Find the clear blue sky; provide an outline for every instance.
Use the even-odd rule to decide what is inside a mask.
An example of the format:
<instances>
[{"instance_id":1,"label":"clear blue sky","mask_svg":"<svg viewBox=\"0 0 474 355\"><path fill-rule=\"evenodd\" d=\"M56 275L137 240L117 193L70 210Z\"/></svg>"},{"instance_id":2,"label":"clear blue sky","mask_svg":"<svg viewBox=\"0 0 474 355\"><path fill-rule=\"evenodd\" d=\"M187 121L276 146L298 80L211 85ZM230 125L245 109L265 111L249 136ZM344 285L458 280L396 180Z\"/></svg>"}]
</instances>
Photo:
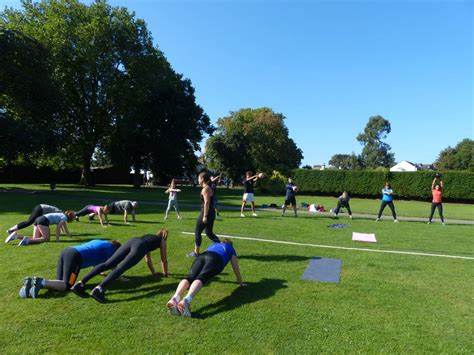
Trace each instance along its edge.
<instances>
[{"instance_id":1,"label":"clear blue sky","mask_svg":"<svg viewBox=\"0 0 474 355\"><path fill-rule=\"evenodd\" d=\"M313 1L217 1L110 0L111 4L124 6L146 21L156 43L164 53L176 71L191 79L196 90L197 100L214 122L229 112L248 107L255 108L266 106L284 114L290 134L304 154L303 164L324 164L336 153L360 153L362 146L354 139L364 128L370 116L379 114L391 122L392 130L385 141L391 145L397 161L432 163L442 149L474 136L473 125L473 0ZM0 4L19 7L19 0L0 0Z\"/></svg>"}]
</instances>

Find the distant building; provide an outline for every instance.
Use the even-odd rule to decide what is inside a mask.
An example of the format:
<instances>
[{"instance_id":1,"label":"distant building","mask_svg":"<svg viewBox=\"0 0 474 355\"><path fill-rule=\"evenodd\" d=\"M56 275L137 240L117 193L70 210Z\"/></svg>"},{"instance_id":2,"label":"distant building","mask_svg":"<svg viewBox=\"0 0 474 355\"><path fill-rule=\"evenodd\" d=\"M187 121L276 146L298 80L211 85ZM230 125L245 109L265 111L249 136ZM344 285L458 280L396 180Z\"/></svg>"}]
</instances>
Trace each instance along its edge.
<instances>
[{"instance_id":1,"label":"distant building","mask_svg":"<svg viewBox=\"0 0 474 355\"><path fill-rule=\"evenodd\" d=\"M405 160L403 160L394 166L390 168L390 171L395 172L417 171L419 170L424 171L431 170L435 170L435 168L433 164L415 164Z\"/></svg>"},{"instance_id":2,"label":"distant building","mask_svg":"<svg viewBox=\"0 0 474 355\"><path fill-rule=\"evenodd\" d=\"M395 172L404 172L409 171L407 172L417 171L418 169L416 165L408 161L404 160L398 163L394 166L390 168L390 171Z\"/></svg>"},{"instance_id":3,"label":"distant building","mask_svg":"<svg viewBox=\"0 0 474 355\"><path fill-rule=\"evenodd\" d=\"M323 165L313 165L312 169L315 170L325 170L326 168L325 164L321 164Z\"/></svg>"}]
</instances>

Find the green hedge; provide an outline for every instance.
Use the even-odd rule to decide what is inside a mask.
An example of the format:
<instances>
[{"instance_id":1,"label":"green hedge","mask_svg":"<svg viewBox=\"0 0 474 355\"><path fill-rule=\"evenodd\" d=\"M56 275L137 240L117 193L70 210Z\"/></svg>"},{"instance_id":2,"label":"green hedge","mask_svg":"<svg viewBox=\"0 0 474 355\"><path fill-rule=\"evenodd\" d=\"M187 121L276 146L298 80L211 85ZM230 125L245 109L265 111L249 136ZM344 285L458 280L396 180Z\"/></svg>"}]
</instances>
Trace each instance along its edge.
<instances>
[{"instance_id":1,"label":"green hedge","mask_svg":"<svg viewBox=\"0 0 474 355\"><path fill-rule=\"evenodd\" d=\"M299 187L301 193L312 194L332 195L336 196L345 190L349 191L352 196L369 197L380 197L383 186L386 181L390 181L396 197L404 199L427 200L431 199L431 185L435 172L431 171L409 172L352 171L330 170L325 170L321 171L304 169L293 170L293 177L296 183ZM470 172L449 171L442 173L442 179L445 185L445 190L443 194L443 200L470 202L474 202L474 173Z\"/></svg>"}]
</instances>

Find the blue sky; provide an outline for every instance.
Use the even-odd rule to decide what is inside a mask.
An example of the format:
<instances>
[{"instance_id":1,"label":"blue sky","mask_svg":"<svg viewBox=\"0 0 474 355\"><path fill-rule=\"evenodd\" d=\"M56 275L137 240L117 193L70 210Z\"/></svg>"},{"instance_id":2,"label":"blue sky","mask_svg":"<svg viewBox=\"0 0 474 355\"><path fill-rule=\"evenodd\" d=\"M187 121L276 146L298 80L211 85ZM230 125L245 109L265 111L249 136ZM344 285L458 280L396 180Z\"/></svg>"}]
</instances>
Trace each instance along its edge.
<instances>
[{"instance_id":1,"label":"blue sky","mask_svg":"<svg viewBox=\"0 0 474 355\"><path fill-rule=\"evenodd\" d=\"M196 90L197 100L214 122L232 111L248 107L255 108L266 106L284 114L290 135L304 153L303 164L325 164L336 153L360 153L362 146L354 139L364 128L370 116L379 114L391 122L392 130L385 141L391 145L397 161L432 163L442 149L456 144L464 138L473 139L473 26L473 2L469 0L329 1L224 1L210 0L206 1L114 0L110 4L124 6L146 21L156 43L164 53L176 71L191 79ZM19 1L0 0L0 5L19 7Z\"/></svg>"}]
</instances>

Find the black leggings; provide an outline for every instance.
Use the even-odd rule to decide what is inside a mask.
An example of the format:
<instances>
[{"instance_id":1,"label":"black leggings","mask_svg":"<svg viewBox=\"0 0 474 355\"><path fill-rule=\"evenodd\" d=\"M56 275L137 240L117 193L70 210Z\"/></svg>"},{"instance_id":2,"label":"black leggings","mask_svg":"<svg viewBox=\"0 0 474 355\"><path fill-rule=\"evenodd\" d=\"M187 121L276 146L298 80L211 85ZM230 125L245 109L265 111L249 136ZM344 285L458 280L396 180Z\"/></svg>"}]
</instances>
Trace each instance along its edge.
<instances>
[{"instance_id":1,"label":"black leggings","mask_svg":"<svg viewBox=\"0 0 474 355\"><path fill-rule=\"evenodd\" d=\"M336 215L339 214L340 209L342 208L346 208L348 212L349 215L352 215L352 213L348 202L344 203L340 203L342 202L339 200L338 201L337 207L334 210L334 212Z\"/></svg>"},{"instance_id":2,"label":"black leggings","mask_svg":"<svg viewBox=\"0 0 474 355\"><path fill-rule=\"evenodd\" d=\"M101 288L105 289L109 283L119 278L124 272L137 264L149 251L146 245L146 242L140 238L136 237L129 240L116 251L108 260L103 263L98 265L85 276L81 282L85 283L95 276L104 271L114 268L105 278L100 284Z\"/></svg>"},{"instance_id":3,"label":"black leggings","mask_svg":"<svg viewBox=\"0 0 474 355\"><path fill-rule=\"evenodd\" d=\"M71 247L68 247L61 252L58 262L57 271L57 280L62 280L66 285L66 290L69 290L75 282L79 274L81 267L82 262L82 258L79 252L75 249Z\"/></svg>"},{"instance_id":4,"label":"black leggings","mask_svg":"<svg viewBox=\"0 0 474 355\"><path fill-rule=\"evenodd\" d=\"M392 212L393 218L396 219L397 219L394 205L392 201L382 201L382 203L379 211L378 218L380 218L384 209L388 205Z\"/></svg>"},{"instance_id":5,"label":"black leggings","mask_svg":"<svg viewBox=\"0 0 474 355\"><path fill-rule=\"evenodd\" d=\"M442 203L432 203L431 206L431 211L429 219L429 222L431 222L436 208L437 208L441 219L442 223L444 223L443 210Z\"/></svg>"},{"instance_id":6,"label":"black leggings","mask_svg":"<svg viewBox=\"0 0 474 355\"><path fill-rule=\"evenodd\" d=\"M38 205L36 206L35 206L31 214L27 220L19 223L17 224L17 228L18 230L23 229L33 224L37 218L43 215L43 210L41 206L42 205Z\"/></svg>"},{"instance_id":7,"label":"black leggings","mask_svg":"<svg viewBox=\"0 0 474 355\"><path fill-rule=\"evenodd\" d=\"M220 242L219 238L215 235L213 231L213 227L215 219L215 211L212 207L212 211L211 208L208 213L207 222L205 225L202 221L203 215L202 209L196 222L195 233L195 245L200 247L202 243L202 237L201 235L204 230L208 238L215 242Z\"/></svg>"},{"instance_id":8,"label":"black leggings","mask_svg":"<svg viewBox=\"0 0 474 355\"><path fill-rule=\"evenodd\" d=\"M197 279L204 283L205 283L214 276L218 274L222 271L224 267L222 258L219 254L212 252L207 251L197 256L192 265L189 273L186 279L190 284Z\"/></svg>"}]
</instances>

